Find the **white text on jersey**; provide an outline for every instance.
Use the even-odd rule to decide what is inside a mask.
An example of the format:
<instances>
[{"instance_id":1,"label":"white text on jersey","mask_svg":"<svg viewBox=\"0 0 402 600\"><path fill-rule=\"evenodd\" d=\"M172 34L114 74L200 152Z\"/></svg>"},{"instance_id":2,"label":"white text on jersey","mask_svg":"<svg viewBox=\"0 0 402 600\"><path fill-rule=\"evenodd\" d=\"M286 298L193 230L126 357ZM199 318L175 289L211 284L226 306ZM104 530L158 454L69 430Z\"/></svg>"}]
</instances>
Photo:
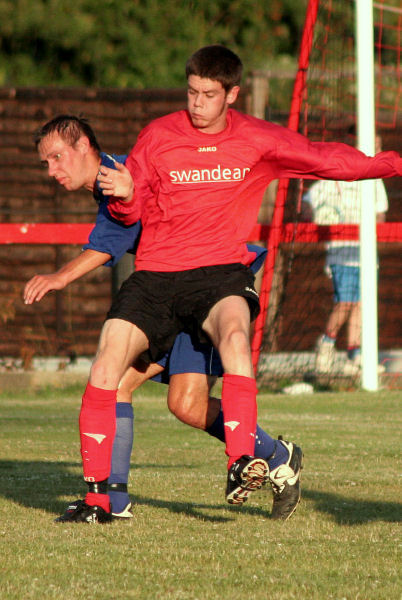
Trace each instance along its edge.
<instances>
[{"instance_id":1,"label":"white text on jersey","mask_svg":"<svg viewBox=\"0 0 402 600\"><path fill-rule=\"evenodd\" d=\"M220 164L216 167L211 169L193 169L177 171L179 170L170 171L169 175L172 184L182 184L202 182L211 182L215 183L220 182L224 183L243 180L251 168L247 167L223 168Z\"/></svg>"}]
</instances>

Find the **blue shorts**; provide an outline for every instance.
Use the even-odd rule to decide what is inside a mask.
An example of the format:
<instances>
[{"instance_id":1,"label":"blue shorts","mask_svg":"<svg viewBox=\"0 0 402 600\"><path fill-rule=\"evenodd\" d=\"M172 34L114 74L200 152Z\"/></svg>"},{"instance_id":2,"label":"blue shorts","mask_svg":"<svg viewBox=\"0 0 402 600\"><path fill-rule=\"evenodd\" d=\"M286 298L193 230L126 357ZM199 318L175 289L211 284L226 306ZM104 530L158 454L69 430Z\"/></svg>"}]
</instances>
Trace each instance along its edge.
<instances>
[{"instance_id":1,"label":"blue shorts","mask_svg":"<svg viewBox=\"0 0 402 600\"><path fill-rule=\"evenodd\" d=\"M345 302L349 302L356 303L360 301L360 267L338 265L330 265L334 291L334 303Z\"/></svg>"},{"instance_id":2,"label":"blue shorts","mask_svg":"<svg viewBox=\"0 0 402 600\"><path fill-rule=\"evenodd\" d=\"M162 359L158 361L158 364L164 367L164 371L151 379L161 383L169 383L170 376L174 374L187 373L197 373L219 377L223 376L223 370L219 355L210 343L203 343L189 334L182 332L176 338L172 348Z\"/></svg>"}]
</instances>

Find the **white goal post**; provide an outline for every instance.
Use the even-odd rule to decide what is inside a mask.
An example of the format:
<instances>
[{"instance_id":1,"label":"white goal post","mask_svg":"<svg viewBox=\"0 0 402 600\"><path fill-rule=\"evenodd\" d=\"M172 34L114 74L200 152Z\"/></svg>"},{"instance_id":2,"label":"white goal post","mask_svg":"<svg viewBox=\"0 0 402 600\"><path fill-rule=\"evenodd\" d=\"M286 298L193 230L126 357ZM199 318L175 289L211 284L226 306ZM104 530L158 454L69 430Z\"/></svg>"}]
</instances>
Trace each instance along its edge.
<instances>
[{"instance_id":1,"label":"white goal post","mask_svg":"<svg viewBox=\"0 0 402 600\"><path fill-rule=\"evenodd\" d=\"M378 311L376 219L375 184L374 180L360 182L360 204L361 208L360 231L360 275L362 319L361 341L362 359L362 377L361 384L364 389L370 391L378 391ZM374 43L373 4L372 0L356 0L356 53L357 75L357 137L359 149L369 155L375 155L375 124Z\"/></svg>"}]
</instances>

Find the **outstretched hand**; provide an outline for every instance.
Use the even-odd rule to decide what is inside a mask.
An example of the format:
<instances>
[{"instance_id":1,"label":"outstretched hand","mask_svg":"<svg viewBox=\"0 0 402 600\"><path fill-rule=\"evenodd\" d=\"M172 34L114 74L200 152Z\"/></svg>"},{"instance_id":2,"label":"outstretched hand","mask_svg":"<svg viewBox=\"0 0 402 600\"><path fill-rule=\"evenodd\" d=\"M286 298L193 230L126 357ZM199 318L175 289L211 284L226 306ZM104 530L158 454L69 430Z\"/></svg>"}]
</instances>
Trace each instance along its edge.
<instances>
[{"instance_id":1,"label":"outstretched hand","mask_svg":"<svg viewBox=\"0 0 402 600\"><path fill-rule=\"evenodd\" d=\"M115 162L116 169L109 168L105 166L101 165L98 172L97 181L99 182L99 186L105 195L112 196L116 198L119 198L124 201L131 201L134 191L134 184L129 170L122 164L118 162Z\"/></svg>"},{"instance_id":2,"label":"outstretched hand","mask_svg":"<svg viewBox=\"0 0 402 600\"><path fill-rule=\"evenodd\" d=\"M60 290L64 288L66 284L62 275L58 273L52 273L54 274L42 275L37 275L27 282L24 289L23 298L25 304L31 304L36 301L38 302L44 297L46 293L52 290Z\"/></svg>"},{"instance_id":3,"label":"outstretched hand","mask_svg":"<svg viewBox=\"0 0 402 600\"><path fill-rule=\"evenodd\" d=\"M52 290L62 290L70 283L106 263L113 257L110 254L87 248L74 258L61 267L58 271L50 274L36 275L29 280L25 286L23 296L25 304L31 304L36 301L37 303L44 297L46 293Z\"/></svg>"}]
</instances>

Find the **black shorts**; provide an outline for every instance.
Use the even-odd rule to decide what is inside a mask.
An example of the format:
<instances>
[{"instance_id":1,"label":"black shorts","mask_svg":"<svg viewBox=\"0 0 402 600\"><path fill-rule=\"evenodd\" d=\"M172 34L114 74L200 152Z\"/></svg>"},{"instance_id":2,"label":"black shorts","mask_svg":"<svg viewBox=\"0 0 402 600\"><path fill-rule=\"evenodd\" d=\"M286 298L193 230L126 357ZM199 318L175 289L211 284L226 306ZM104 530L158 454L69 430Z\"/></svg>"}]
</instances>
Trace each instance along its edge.
<instances>
[{"instance_id":1,"label":"black shorts","mask_svg":"<svg viewBox=\"0 0 402 600\"><path fill-rule=\"evenodd\" d=\"M134 272L122 285L107 315L107 319L117 318L131 322L144 332L149 342L149 358L154 362L172 347L175 338L180 331L197 332L201 341L205 341L205 334L201 335L201 326L208 315L211 308L221 299L233 295L245 297L249 303L251 320L255 319L259 312L259 302L258 295L254 287L254 275L248 267L238 263L226 265L212 266L177 272L160 272L142 271Z\"/></svg>"}]
</instances>

